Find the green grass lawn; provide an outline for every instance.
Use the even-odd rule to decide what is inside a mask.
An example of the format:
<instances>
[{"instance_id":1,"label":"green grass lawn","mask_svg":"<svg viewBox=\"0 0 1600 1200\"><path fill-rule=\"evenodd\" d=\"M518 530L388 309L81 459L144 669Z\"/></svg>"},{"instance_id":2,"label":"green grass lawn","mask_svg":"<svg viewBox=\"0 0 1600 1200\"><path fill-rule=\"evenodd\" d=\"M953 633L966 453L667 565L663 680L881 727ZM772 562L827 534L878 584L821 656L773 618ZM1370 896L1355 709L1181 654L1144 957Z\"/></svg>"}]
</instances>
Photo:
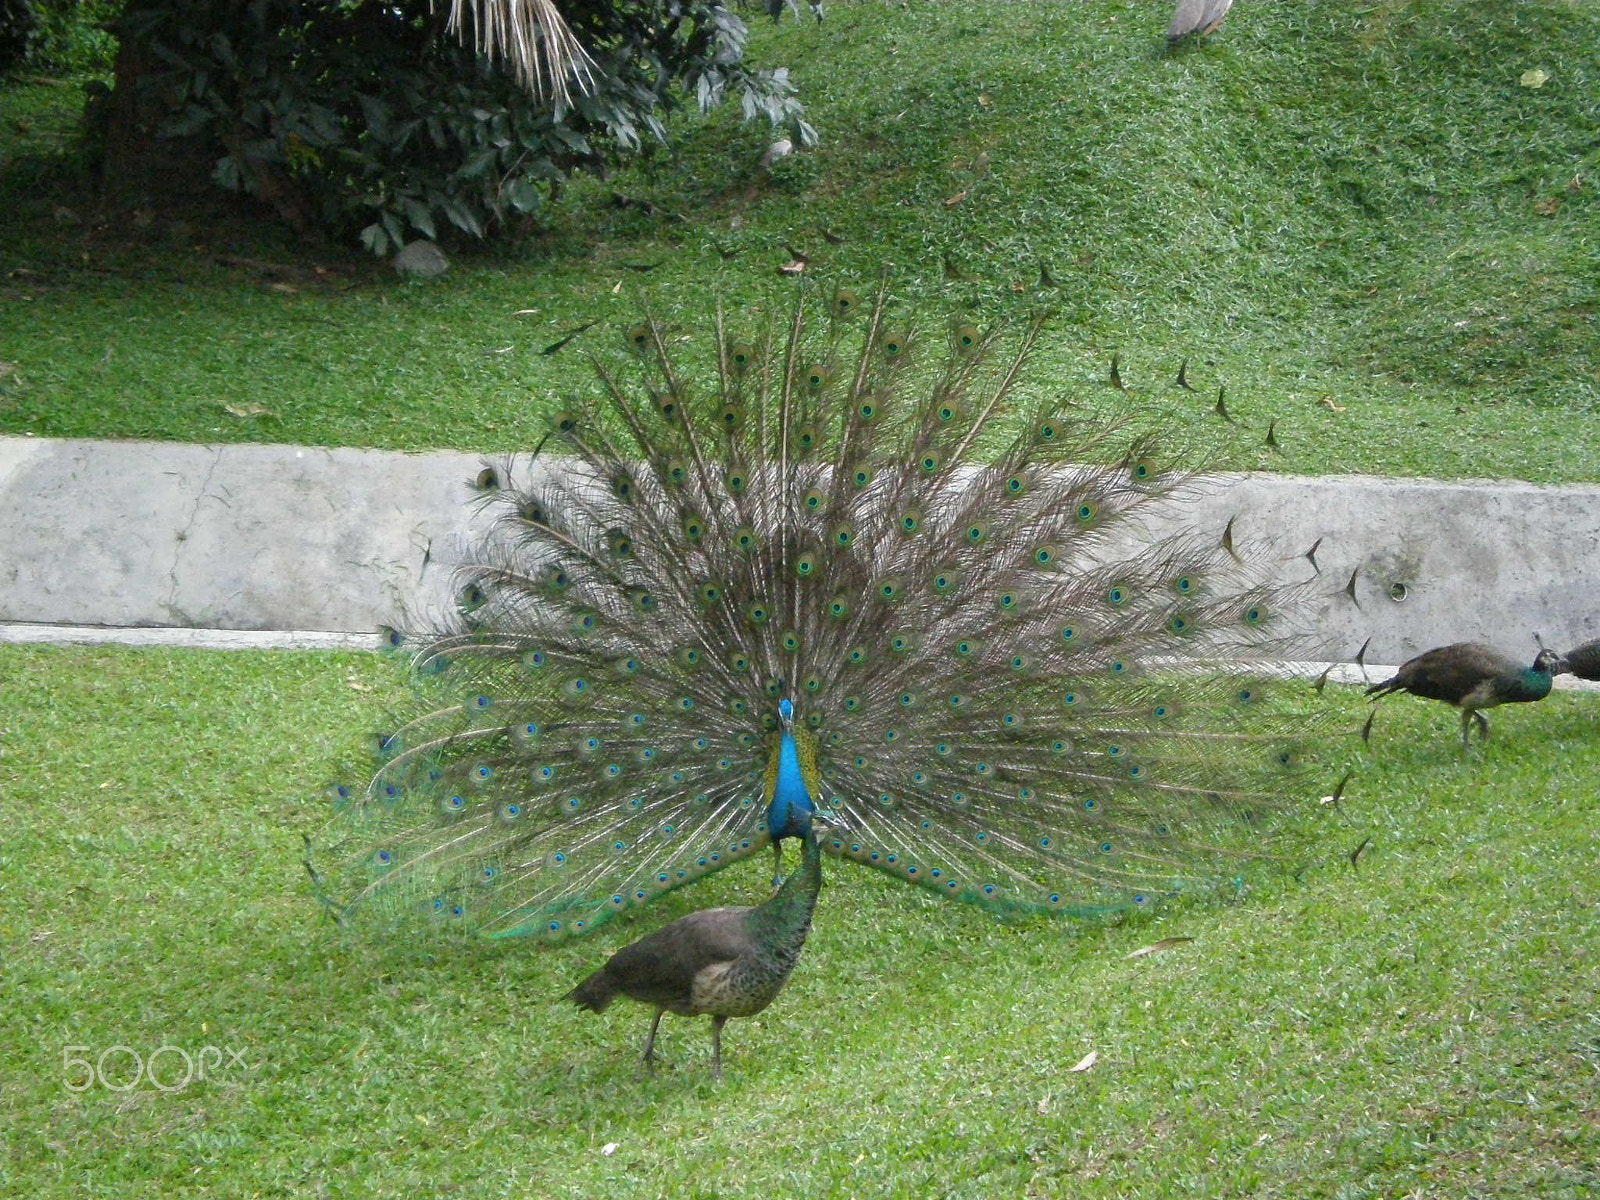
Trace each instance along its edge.
<instances>
[{"instance_id":1,"label":"green grass lawn","mask_svg":"<svg viewBox=\"0 0 1600 1200\"><path fill-rule=\"evenodd\" d=\"M832 5L827 23L755 21L754 60L791 65L824 142L763 174L755 166L771 134L730 112L675 120L675 141L606 181L577 184L544 231L516 249L470 254L443 280L407 284L367 259L296 247L246 210L104 212L71 166L72 88L12 84L0 92L0 197L11 217L0 229L0 359L16 368L0 381L0 432L500 450L525 447L583 374L582 351L612 344L647 302L677 331L706 330L717 296L737 310L789 302L776 271L794 248L812 256L811 274L868 288L887 265L903 308L936 325L948 314L1003 320L1049 305L1057 311L1034 374L1035 386L1093 406L1119 399L1104 382L1113 351L1135 395L1204 420L1219 384L1253 435L1228 450L1226 466L1562 481L1600 479L1600 368L1594 322L1599 297L1600 7L1586 0L1379 0L1373 4L1240 4L1217 39L1167 55L1161 35L1170 5L1149 0L919 0L896 6L865 0ZM591 319L602 323L555 356L536 352ZM1282 455L1262 452L1259 437L1275 418ZM1184 357L1199 396L1170 386ZM1041 261L1060 286L1039 287Z\"/></svg>"},{"instance_id":2,"label":"green grass lawn","mask_svg":"<svg viewBox=\"0 0 1600 1200\"><path fill-rule=\"evenodd\" d=\"M1600 696L1567 694L1493 714L1495 740L1463 757L1452 712L1418 700L1389 699L1341 813L1322 810L1315 857L1297 875L1263 866L1231 902L1194 900L1123 925L1003 924L832 860L814 933L791 985L764 1015L728 1025L724 1082L710 1081L708 1023L666 1019L657 1076L636 1074L649 1011L623 1000L598 1019L555 999L620 943L687 908L752 898L766 864L738 867L572 947L375 946L343 941L305 894L300 841L321 825L320 770L354 745L395 678L377 656L0 648L0 792L6 797L0 923L8 1001L0 1010L0 1191L15 1196L351 1195L686 1196L1584 1196L1600 1186L1597 808ZM113 1045L148 1054L162 1045L242 1051L184 1090L70 1091L63 1053L94 1058ZM1130 951L1170 936L1195 940L1131 961ZM183 1078L182 1058L169 1050L158 1063L164 1083ZM1360 699L1330 687L1328 700L1356 718ZM119 1050L105 1064L124 1083L132 1062Z\"/></svg>"}]
</instances>

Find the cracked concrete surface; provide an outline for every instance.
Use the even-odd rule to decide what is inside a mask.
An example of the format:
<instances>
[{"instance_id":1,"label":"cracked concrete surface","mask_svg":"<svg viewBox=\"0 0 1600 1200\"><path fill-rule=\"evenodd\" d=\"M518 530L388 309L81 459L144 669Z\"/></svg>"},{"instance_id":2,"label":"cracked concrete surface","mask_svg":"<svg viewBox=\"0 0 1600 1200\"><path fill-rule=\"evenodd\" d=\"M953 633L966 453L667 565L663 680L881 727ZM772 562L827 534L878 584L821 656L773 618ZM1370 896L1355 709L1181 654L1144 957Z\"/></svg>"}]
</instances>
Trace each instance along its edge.
<instances>
[{"instance_id":1,"label":"cracked concrete surface","mask_svg":"<svg viewBox=\"0 0 1600 1200\"><path fill-rule=\"evenodd\" d=\"M470 485L484 461L477 455L249 445L212 446L0 437L0 621L63 625L362 632L447 601L455 549L485 526ZM1392 663L1451 640L1482 640L1531 658L1535 630L1560 647L1600 635L1595 563L1600 561L1600 487L1246 475L1225 477L1181 506L1181 520L1195 528L1220 532L1232 518L1239 541L1271 538L1289 579L1310 576L1309 546L1326 585L1313 607L1326 658L1348 658L1370 636L1366 661Z\"/></svg>"}]
</instances>

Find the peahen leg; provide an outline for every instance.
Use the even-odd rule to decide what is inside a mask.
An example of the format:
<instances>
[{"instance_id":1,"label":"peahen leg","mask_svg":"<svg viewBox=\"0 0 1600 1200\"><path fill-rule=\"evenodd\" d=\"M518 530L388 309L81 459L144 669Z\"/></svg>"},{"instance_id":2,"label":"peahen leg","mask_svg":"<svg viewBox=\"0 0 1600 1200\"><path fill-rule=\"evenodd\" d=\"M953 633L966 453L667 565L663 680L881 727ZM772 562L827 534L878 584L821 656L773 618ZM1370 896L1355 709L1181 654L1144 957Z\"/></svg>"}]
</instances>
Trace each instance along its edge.
<instances>
[{"instance_id":1,"label":"peahen leg","mask_svg":"<svg viewBox=\"0 0 1600 1200\"><path fill-rule=\"evenodd\" d=\"M646 1070L653 1071L654 1067L654 1060L653 1048L661 1018L665 1011L665 1008L657 1008L645 1046L642 1058Z\"/></svg>"},{"instance_id":2,"label":"peahen leg","mask_svg":"<svg viewBox=\"0 0 1600 1200\"><path fill-rule=\"evenodd\" d=\"M1486 741L1489 739L1489 724L1486 717L1481 710L1474 710L1473 715L1478 724L1481 740Z\"/></svg>"},{"instance_id":3,"label":"peahen leg","mask_svg":"<svg viewBox=\"0 0 1600 1200\"><path fill-rule=\"evenodd\" d=\"M713 1058L713 1077L717 1079L721 1078L720 1044L721 1031L728 1018L722 1015L714 1015L712 1023Z\"/></svg>"}]
</instances>

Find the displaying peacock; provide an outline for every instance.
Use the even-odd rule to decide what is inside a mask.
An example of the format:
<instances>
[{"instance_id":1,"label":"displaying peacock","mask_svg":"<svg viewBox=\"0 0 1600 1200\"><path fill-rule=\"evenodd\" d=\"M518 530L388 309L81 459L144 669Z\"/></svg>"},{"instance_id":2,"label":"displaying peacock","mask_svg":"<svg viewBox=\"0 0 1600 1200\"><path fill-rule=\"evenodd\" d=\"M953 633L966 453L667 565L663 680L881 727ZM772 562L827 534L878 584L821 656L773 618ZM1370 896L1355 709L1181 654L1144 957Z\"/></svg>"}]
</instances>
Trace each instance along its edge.
<instances>
[{"instance_id":1,"label":"displaying peacock","mask_svg":"<svg viewBox=\"0 0 1600 1200\"><path fill-rule=\"evenodd\" d=\"M781 878L784 839L803 837L812 812L835 817L821 851L995 913L1100 914L1145 908L1174 893L1237 878L1239 863L1266 850L1275 810L1315 804L1304 752L1326 736L1309 688L1287 697L1270 670L1239 672L1297 644L1301 606L1324 589L1280 574L1305 571L1305 558L1183 523L1185 503L1203 484L1136 414L1108 421L1052 393L1025 399L1019 381L1043 319L1013 338L956 321L947 334L911 331L883 288L869 305L844 288L775 322L719 312L698 371L678 331L650 319L627 333L631 364L596 360L599 396L561 416L532 456L484 473L495 529L460 567L456 611L429 628L386 636L410 660L419 707L381 736L380 763L368 781L335 789L340 813L308 863L321 893L341 920L386 911L495 935L567 939L772 846Z\"/></svg>"}]
</instances>

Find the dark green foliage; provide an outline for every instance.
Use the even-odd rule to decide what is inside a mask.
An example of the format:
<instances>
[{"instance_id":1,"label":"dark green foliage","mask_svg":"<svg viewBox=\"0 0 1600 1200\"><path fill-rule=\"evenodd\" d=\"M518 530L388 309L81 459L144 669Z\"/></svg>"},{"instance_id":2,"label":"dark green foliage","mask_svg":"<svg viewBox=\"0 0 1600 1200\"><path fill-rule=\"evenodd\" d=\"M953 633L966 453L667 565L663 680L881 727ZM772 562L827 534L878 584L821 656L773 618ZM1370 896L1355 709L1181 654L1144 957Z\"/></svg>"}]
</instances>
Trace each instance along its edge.
<instances>
[{"instance_id":1,"label":"dark green foliage","mask_svg":"<svg viewBox=\"0 0 1600 1200\"><path fill-rule=\"evenodd\" d=\"M21 63L29 70L53 75L110 70L117 42L105 27L123 8L122 0L0 0L0 71Z\"/></svg>"},{"instance_id":2,"label":"dark green foliage","mask_svg":"<svg viewBox=\"0 0 1600 1200\"><path fill-rule=\"evenodd\" d=\"M8 70L23 60L37 32L37 19L32 5L26 0L0 0L0 71Z\"/></svg>"},{"instance_id":3,"label":"dark green foliage","mask_svg":"<svg viewBox=\"0 0 1600 1200\"><path fill-rule=\"evenodd\" d=\"M744 65L745 26L717 4L637 0L564 6L573 31L598 61L596 88L564 110L520 89L511 72L464 49L424 0L385 4L259 0L244 6L214 0L181 0L129 11L120 27L124 36L147 44L161 68L141 80L169 135L201 139L211 154L216 184L264 198L295 226L359 238L379 255L419 234L432 238L448 230L476 239L523 229L572 172L597 171L650 140L665 141L664 115L688 94L703 111L736 94L747 116L766 115L774 125L795 124L798 137L811 140L785 71L756 71Z\"/></svg>"}]
</instances>

